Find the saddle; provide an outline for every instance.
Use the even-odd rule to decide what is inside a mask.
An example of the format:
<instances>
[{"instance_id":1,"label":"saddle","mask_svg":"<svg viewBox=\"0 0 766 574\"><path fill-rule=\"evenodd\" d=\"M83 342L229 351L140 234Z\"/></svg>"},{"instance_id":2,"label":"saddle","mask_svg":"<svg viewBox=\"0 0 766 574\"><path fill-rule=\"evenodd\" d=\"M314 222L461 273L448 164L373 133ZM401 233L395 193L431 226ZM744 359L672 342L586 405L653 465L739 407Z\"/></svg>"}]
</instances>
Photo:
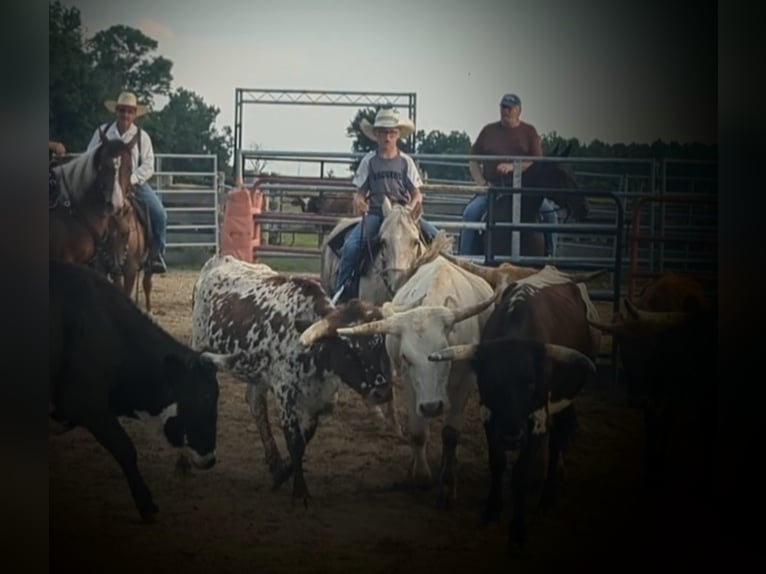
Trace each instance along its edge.
<instances>
[{"instance_id":1,"label":"saddle","mask_svg":"<svg viewBox=\"0 0 766 574\"><path fill-rule=\"evenodd\" d=\"M357 278L367 273L380 250L381 245L378 236L372 239L366 237L363 244L362 254L357 265ZM342 247L349 232L354 228L354 224L362 219L358 217L350 220L348 225L341 229L332 237L328 241L328 246L339 259L341 257Z\"/></svg>"}]
</instances>

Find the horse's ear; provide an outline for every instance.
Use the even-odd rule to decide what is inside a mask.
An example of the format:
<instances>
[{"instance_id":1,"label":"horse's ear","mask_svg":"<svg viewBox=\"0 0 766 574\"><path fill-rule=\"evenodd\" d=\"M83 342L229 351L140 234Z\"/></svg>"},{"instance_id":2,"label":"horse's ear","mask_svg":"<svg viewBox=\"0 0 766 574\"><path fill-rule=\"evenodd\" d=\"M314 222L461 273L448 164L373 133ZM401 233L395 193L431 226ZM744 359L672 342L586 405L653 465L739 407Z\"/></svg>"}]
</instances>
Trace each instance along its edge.
<instances>
[{"instance_id":1,"label":"horse's ear","mask_svg":"<svg viewBox=\"0 0 766 574\"><path fill-rule=\"evenodd\" d=\"M392 206L390 201L388 197L386 196L383 201L382 208L383 217L386 218L390 213L392 209Z\"/></svg>"}]
</instances>

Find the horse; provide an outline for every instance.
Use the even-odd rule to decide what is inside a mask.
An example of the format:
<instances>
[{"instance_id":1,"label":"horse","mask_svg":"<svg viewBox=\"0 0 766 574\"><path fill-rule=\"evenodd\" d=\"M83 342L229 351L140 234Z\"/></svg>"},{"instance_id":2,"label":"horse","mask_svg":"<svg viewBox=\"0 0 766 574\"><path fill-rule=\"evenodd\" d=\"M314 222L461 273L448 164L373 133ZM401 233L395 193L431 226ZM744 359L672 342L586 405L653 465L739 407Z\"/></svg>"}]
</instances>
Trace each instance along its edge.
<instances>
[{"instance_id":1,"label":"horse","mask_svg":"<svg viewBox=\"0 0 766 574\"><path fill-rule=\"evenodd\" d=\"M109 229L112 244L119 255L117 263L111 267L109 274L110 279L129 296L130 296L142 267L144 271L142 282L145 299L145 307L147 312L151 312L151 304L150 295L152 287L152 272L147 263L148 259L149 245L148 237L149 219L148 213L141 211L142 207L132 191L132 184L126 190L126 200L122 208L110 218ZM140 132L137 132L128 145L131 150L139 142ZM128 174L132 173L132 154L130 154L124 167ZM110 141L103 131L99 131L101 142L105 145ZM135 299L138 304L138 291L136 290ZM143 212L143 217L138 215Z\"/></svg>"},{"instance_id":2,"label":"horse","mask_svg":"<svg viewBox=\"0 0 766 574\"><path fill-rule=\"evenodd\" d=\"M151 312L152 269L147 265L149 249L148 232L145 224L142 224L141 218L138 214L141 207L133 194L129 192L123 208L120 212L112 216L111 225L112 231L116 236L116 242L121 246L121 264L114 269L110 276L115 284L130 296L135 284L136 289L135 296L136 303L138 303L138 285L137 281L139 274L143 269L142 284L146 312ZM143 218L148 219L146 213Z\"/></svg>"},{"instance_id":3,"label":"horse","mask_svg":"<svg viewBox=\"0 0 766 574\"><path fill-rule=\"evenodd\" d=\"M358 282L358 298L379 306L392 299L402 280L414 261L425 251L425 242L421 234L419 222L422 212L422 203L415 206L392 204L387 197L383 204L383 218L378 238L365 238L364 252L359 263ZM320 278L323 288L329 293L336 293L336 281L343 241L353 225L361 221L362 217L341 219L323 242L321 249L321 267Z\"/></svg>"},{"instance_id":4,"label":"horse","mask_svg":"<svg viewBox=\"0 0 766 574\"><path fill-rule=\"evenodd\" d=\"M123 141L111 140L69 161L50 168L49 199L49 255L51 259L90 265L105 274L114 264L118 254L106 252L107 238L110 218L124 206L126 190L130 187L130 159L131 147Z\"/></svg>"},{"instance_id":5,"label":"horse","mask_svg":"<svg viewBox=\"0 0 766 574\"><path fill-rule=\"evenodd\" d=\"M547 197L568 211L565 222L573 216L576 221L582 221L587 217L588 207L585 197L578 193L569 193L568 190L574 190L577 186L573 172L568 166L557 162L534 162L522 175L521 187L530 189L541 188L563 190L559 192L552 191L542 195L521 194L521 211L520 222L525 223L533 223L538 221L539 211L544 198ZM523 256L545 257L545 239L543 231L520 231L519 254ZM509 191L495 192L494 215L495 222L511 222L513 217L513 192ZM493 256L511 256L512 229L493 229L491 235ZM488 249L487 232L479 235L484 254ZM568 147L561 156L568 156Z\"/></svg>"}]
</instances>

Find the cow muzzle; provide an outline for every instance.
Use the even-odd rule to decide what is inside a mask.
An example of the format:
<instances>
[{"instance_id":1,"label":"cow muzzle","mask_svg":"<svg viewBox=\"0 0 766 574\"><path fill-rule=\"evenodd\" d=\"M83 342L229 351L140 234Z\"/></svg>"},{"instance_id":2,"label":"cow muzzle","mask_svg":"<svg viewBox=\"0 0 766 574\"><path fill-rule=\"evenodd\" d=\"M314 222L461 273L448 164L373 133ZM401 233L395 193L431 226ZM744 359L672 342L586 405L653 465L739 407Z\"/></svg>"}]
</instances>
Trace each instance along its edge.
<instances>
[{"instance_id":1,"label":"cow muzzle","mask_svg":"<svg viewBox=\"0 0 766 574\"><path fill-rule=\"evenodd\" d=\"M426 418L431 418L436 417L442 414L444 410L444 403L441 399L437 401L435 401L424 403L420 403L418 410L421 415Z\"/></svg>"}]
</instances>

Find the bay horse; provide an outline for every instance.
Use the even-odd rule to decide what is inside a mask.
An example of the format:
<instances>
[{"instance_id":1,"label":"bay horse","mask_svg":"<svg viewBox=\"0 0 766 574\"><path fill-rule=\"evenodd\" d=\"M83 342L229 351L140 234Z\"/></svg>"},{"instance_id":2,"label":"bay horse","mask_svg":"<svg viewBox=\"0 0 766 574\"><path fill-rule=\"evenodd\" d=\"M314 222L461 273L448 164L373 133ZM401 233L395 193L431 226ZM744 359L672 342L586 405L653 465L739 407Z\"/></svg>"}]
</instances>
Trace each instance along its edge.
<instances>
[{"instance_id":1,"label":"bay horse","mask_svg":"<svg viewBox=\"0 0 766 574\"><path fill-rule=\"evenodd\" d=\"M89 265L104 273L114 266L116 254L107 252L107 243L110 218L124 206L126 190L130 187L131 147L121 140L111 140L67 162L50 168L49 209L49 255L51 259Z\"/></svg>"},{"instance_id":2,"label":"bay horse","mask_svg":"<svg viewBox=\"0 0 766 574\"><path fill-rule=\"evenodd\" d=\"M520 222L525 223L533 223L538 221L539 211L544 198L548 198L567 210L566 222L571 216L577 221L582 221L587 217L588 207L585 195L568 192L576 189L577 185L572 169L560 162L537 162L533 163L522 175L521 187L530 189L539 188L558 190L542 194L521 194L521 211ZM521 231L520 236L519 254L523 256L545 257L545 239L543 231ZM495 222L513 222L513 192L509 191L495 192L494 217ZM505 229L493 229L491 235L493 256L511 256L512 229ZM487 252L488 242L486 232L479 234L484 253ZM512 187L512 174L509 173L507 187ZM562 155L568 155L569 146Z\"/></svg>"},{"instance_id":3,"label":"bay horse","mask_svg":"<svg viewBox=\"0 0 766 574\"><path fill-rule=\"evenodd\" d=\"M137 281L139 273L143 270L142 286L144 293L146 311L151 312L151 304L150 295L152 287L152 272L147 264L149 251L148 230L148 213L141 211L143 217L138 214L143 207L132 191L132 185L128 184L126 191L126 200L120 210L112 215L109 224L109 230L114 248L119 254L116 264L110 269L109 278L130 297L134 284L136 287L135 300L138 305L138 288ZM140 144L140 139L141 134L139 129L128 145L131 150L136 144ZM124 168L128 174L132 173L132 154L129 154ZM109 141L106 137L104 132L100 131L100 138L104 145Z\"/></svg>"}]
</instances>

